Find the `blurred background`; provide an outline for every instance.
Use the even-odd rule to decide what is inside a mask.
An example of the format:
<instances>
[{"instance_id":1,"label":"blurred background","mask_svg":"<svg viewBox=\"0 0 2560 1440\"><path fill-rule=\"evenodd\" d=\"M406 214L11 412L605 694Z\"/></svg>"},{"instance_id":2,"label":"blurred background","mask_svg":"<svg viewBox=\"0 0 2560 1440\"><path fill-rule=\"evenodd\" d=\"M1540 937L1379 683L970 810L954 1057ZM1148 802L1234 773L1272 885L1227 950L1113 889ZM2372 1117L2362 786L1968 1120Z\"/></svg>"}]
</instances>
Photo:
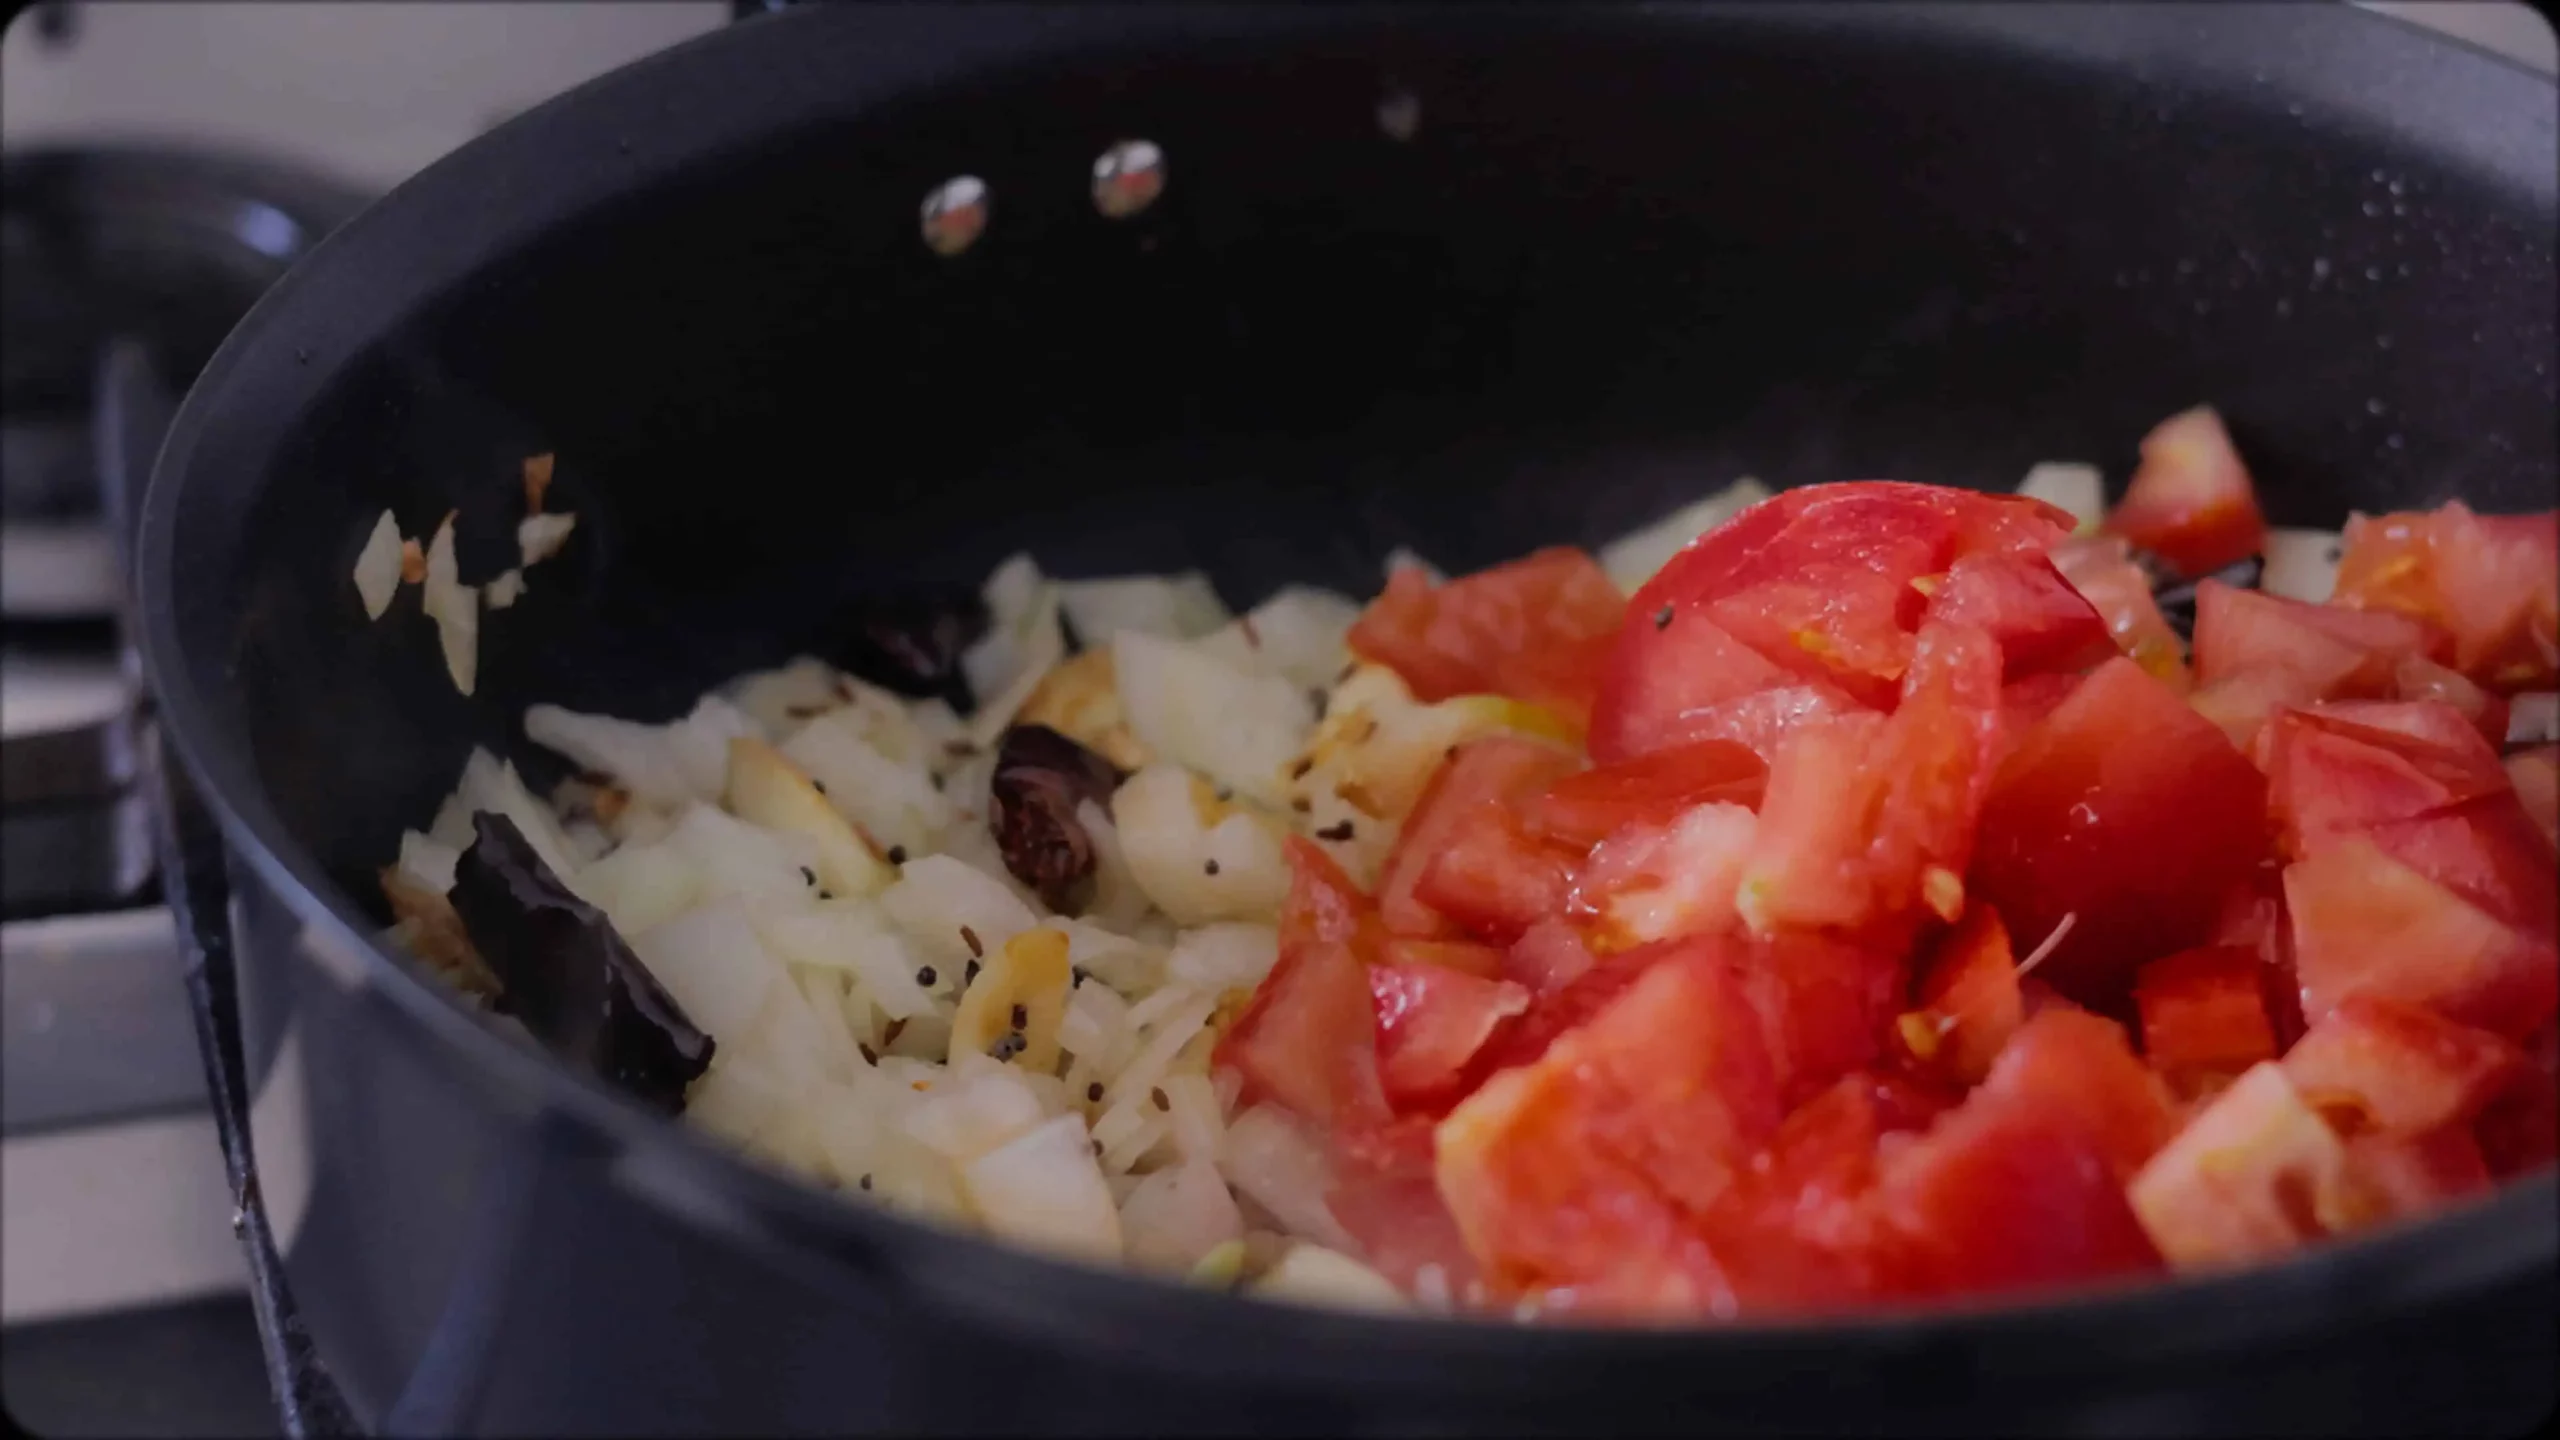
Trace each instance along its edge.
<instances>
[{"instance_id":1,"label":"blurred background","mask_svg":"<svg viewBox=\"0 0 2560 1440\"><path fill-rule=\"evenodd\" d=\"M0 43L0 257L0 672L5 848L0 867L0 1397L21 1426L49 1435L238 1435L275 1433L171 924L157 897L129 743L138 700L118 634L114 518L139 490L152 424L266 283L366 201L481 131L592 76L726 23L732 0L442 0L438 3L227 3L223 0L51 0L17 12ZM2517 0L2414 0L2369 6L2550 72L2560 63L2550 22Z\"/></svg>"}]
</instances>

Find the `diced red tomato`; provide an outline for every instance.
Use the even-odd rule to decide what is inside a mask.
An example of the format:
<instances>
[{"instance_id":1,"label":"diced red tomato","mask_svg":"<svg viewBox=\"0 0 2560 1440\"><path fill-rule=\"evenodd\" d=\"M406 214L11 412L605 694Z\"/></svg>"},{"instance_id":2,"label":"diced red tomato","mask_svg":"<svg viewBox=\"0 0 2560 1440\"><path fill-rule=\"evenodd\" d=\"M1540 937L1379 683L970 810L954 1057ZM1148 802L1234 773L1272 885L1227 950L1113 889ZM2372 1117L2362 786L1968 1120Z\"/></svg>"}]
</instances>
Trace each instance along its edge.
<instances>
[{"instance_id":1,"label":"diced red tomato","mask_svg":"<svg viewBox=\"0 0 2560 1440\"><path fill-rule=\"evenodd\" d=\"M2004 759L2034 726L2056 709L2081 684L2082 675L2055 672L2031 676L2004 684L2001 694L1999 753Z\"/></svg>"},{"instance_id":2,"label":"diced red tomato","mask_svg":"<svg viewBox=\"0 0 2560 1440\"><path fill-rule=\"evenodd\" d=\"M2386 822L2404 820L2508 788L2497 759L2448 708L2437 706L2477 752L2476 756L2318 711L2280 712L2261 732L2258 742L2268 780L2270 812L2278 824L2278 840L2285 854L2297 859Z\"/></svg>"},{"instance_id":3,"label":"diced red tomato","mask_svg":"<svg viewBox=\"0 0 2560 1440\"><path fill-rule=\"evenodd\" d=\"M1574 758L1552 745L1498 734L1461 745L1438 767L1416 803L1382 869L1378 891L1378 911L1389 931L1422 938L1456 938L1459 926L1417 893L1425 873L1439 856L1471 831L1488 823L1487 808L1514 808L1574 768ZM1511 903L1490 896L1488 906Z\"/></svg>"},{"instance_id":4,"label":"diced red tomato","mask_svg":"<svg viewBox=\"0 0 2560 1440\"><path fill-rule=\"evenodd\" d=\"M2349 996L2307 1032L2281 1062L2297 1093L2342 1135L2352 1137L2372 1130L2403 1138L2466 1122L2527 1072L2523 1053L2503 1037L2449 1020L2421 1006L2363 994Z\"/></svg>"},{"instance_id":5,"label":"diced red tomato","mask_svg":"<svg viewBox=\"0 0 2560 1440\"><path fill-rule=\"evenodd\" d=\"M2293 1087L2281 1065L2267 1061L2252 1068L2219 1095L2135 1175L2126 1193L2147 1234L2171 1265L2182 1270L2227 1267L2281 1255L2331 1230L2322 1209L2336 1215L2337 1199L2349 1191L2346 1147Z\"/></svg>"},{"instance_id":6,"label":"diced red tomato","mask_svg":"<svg viewBox=\"0 0 2560 1440\"><path fill-rule=\"evenodd\" d=\"M1634 823L1663 825L1694 805L1718 801L1755 807L1765 786L1767 765L1747 747L1731 740L1710 739L1657 750L1626 761L1564 776L1523 808L1531 829L1549 839L1586 850Z\"/></svg>"},{"instance_id":7,"label":"diced red tomato","mask_svg":"<svg viewBox=\"0 0 2560 1440\"><path fill-rule=\"evenodd\" d=\"M1862 482L1786 491L1693 542L1639 591L1615 645L1593 724L1591 753L1602 765L1673 744L1705 738L1736 738L1768 757L1788 728L1815 714L1836 714L1863 694L1871 705L1893 703L1908 643L1926 600L1909 582L1938 575L1972 553L2039 555L2068 533L2068 516L2039 502L1885 482ZM1724 709L1782 684L1785 675L1800 676L1801 691L1784 702Z\"/></svg>"},{"instance_id":8,"label":"diced red tomato","mask_svg":"<svg viewBox=\"0 0 2560 1440\"><path fill-rule=\"evenodd\" d=\"M1435 1267L1453 1293L1462 1293L1480 1274L1438 1190L1432 1144L1434 1119L1416 1114L1379 1127L1337 1136L1333 1159L1334 1183L1326 1198L1330 1212L1358 1243L1366 1263L1409 1292L1425 1266Z\"/></svg>"},{"instance_id":9,"label":"diced red tomato","mask_svg":"<svg viewBox=\"0 0 2560 1440\"><path fill-rule=\"evenodd\" d=\"M1436 586L1416 567L1400 567L1348 633L1353 653L1396 670L1419 699L1430 702L1470 693L1496 693L1542 707L1579 730L1587 723L1602 663L1626 609L1619 591L1587 553L1571 547L1554 547Z\"/></svg>"},{"instance_id":10,"label":"diced red tomato","mask_svg":"<svg viewBox=\"0 0 2560 1440\"><path fill-rule=\"evenodd\" d=\"M1439 967L1489 981L1506 979L1506 952L1498 947L1474 942L1424 940L1407 937L1389 937L1381 948L1383 963L1390 965Z\"/></svg>"},{"instance_id":11,"label":"diced red tomato","mask_svg":"<svg viewBox=\"0 0 2560 1440\"><path fill-rule=\"evenodd\" d=\"M2198 684L2210 686L2233 676L2265 672L2287 676L2318 698L2371 697L2389 694L2404 657L2438 658L2447 651L2448 639L2440 629L2407 616L2313 604L2206 580L2198 585L2194 662Z\"/></svg>"},{"instance_id":12,"label":"diced red tomato","mask_svg":"<svg viewBox=\"0 0 2560 1440\"><path fill-rule=\"evenodd\" d=\"M1504 1290L1566 1286L1577 1303L1599 1312L1668 1315L1710 1313L1729 1302L1729 1290L1692 1217L1714 1201L1782 1118L1767 1057L1728 960L1711 946L1692 946L1645 966L1625 992L1585 1024L1564 1035L1534 1064L1495 1075L1442 1121L1436 1136L1439 1189L1489 1280Z\"/></svg>"},{"instance_id":13,"label":"diced red tomato","mask_svg":"<svg viewBox=\"0 0 2560 1440\"><path fill-rule=\"evenodd\" d=\"M2196 711L2223 732L2236 748L2252 753L2264 725L2278 710L2308 706L2320 700L2323 687L2290 670L2248 670L2225 676L2192 692L2189 701Z\"/></svg>"},{"instance_id":14,"label":"diced red tomato","mask_svg":"<svg viewBox=\"0 0 2560 1440\"><path fill-rule=\"evenodd\" d=\"M1898 1022L1902 1038L1915 1058L1969 1085L1981 1081L2025 1018L2024 1001L2009 935L1994 907L1977 902L1968 906L1960 924L1941 943L1919 977L1915 1008Z\"/></svg>"},{"instance_id":15,"label":"diced red tomato","mask_svg":"<svg viewBox=\"0 0 2560 1440\"><path fill-rule=\"evenodd\" d=\"M1651 751L1704 739L1731 738L1765 755L1768 751L1753 737L1781 733L1790 720L1784 713L1763 717L1722 709L1790 682L1791 676L1724 631L1697 606L1665 601L1651 611L1634 611L1612 651L1588 738L1593 759L1605 767ZM1797 710L1850 707L1846 696L1809 690Z\"/></svg>"},{"instance_id":16,"label":"diced red tomato","mask_svg":"<svg viewBox=\"0 0 2560 1440\"><path fill-rule=\"evenodd\" d=\"M1591 969L1596 960L1579 928L1565 919L1549 918L1532 926L1504 953L1502 974L1542 997L1560 990Z\"/></svg>"},{"instance_id":17,"label":"diced red tomato","mask_svg":"<svg viewBox=\"0 0 2560 1440\"><path fill-rule=\"evenodd\" d=\"M2417 616L2452 634L2450 664L2499 694L2551 685L2560 666L2560 511L2518 516L2480 516L2456 500L2435 511L2351 517L2346 528L2334 600L2344 607Z\"/></svg>"},{"instance_id":18,"label":"diced red tomato","mask_svg":"<svg viewBox=\"0 0 2560 1440\"><path fill-rule=\"evenodd\" d=\"M2256 947L2208 946L2152 961L2139 970L2133 994L2140 1014L2144 1054L2153 1066L2174 1078L2202 1073L2235 1075L2255 1064L2275 1057L2278 1042L2264 1000L2264 965Z\"/></svg>"},{"instance_id":19,"label":"diced red tomato","mask_svg":"<svg viewBox=\"0 0 2560 1440\"><path fill-rule=\"evenodd\" d=\"M2077 672L2115 653L2108 627L2090 603L2061 576L2047 557L2040 555L1977 554L1958 559L1931 590L1926 613L1928 618L1980 630L1997 644L2003 657L2003 676L2012 679L2052 671Z\"/></svg>"},{"instance_id":20,"label":"diced red tomato","mask_svg":"<svg viewBox=\"0 0 2560 1440\"><path fill-rule=\"evenodd\" d=\"M2247 472L2219 415L2209 407L2196 407L2161 422L2141 442L2141 460L2125 497L2107 517L2105 528L2166 559L2186 575L2201 576L2261 552L2266 528Z\"/></svg>"},{"instance_id":21,"label":"diced red tomato","mask_svg":"<svg viewBox=\"0 0 2560 1440\"><path fill-rule=\"evenodd\" d=\"M2223 895L2252 874L2267 849L2264 779L2217 729L2129 659L2118 659L2095 672L2003 762L1983 807L1968 888L1998 909L2020 943L2041 942L2070 916L2074 924L2039 973L2066 993L2105 998L2118 993L2139 963L2201 943L2216 920Z\"/></svg>"},{"instance_id":22,"label":"diced red tomato","mask_svg":"<svg viewBox=\"0 0 2560 1440\"><path fill-rule=\"evenodd\" d=\"M1528 1009L1530 992L1506 980L1488 979L1440 966L1383 964L1368 968L1368 982L1375 1009L1379 1072L1387 1102L1399 1111L1443 1105L1458 1097L1462 1073L1504 1023Z\"/></svg>"},{"instance_id":23,"label":"diced red tomato","mask_svg":"<svg viewBox=\"0 0 2560 1440\"><path fill-rule=\"evenodd\" d=\"M1796 1108L1749 1167L1712 1207L1704 1222L1741 1314L1818 1311L1881 1295L1888 1278L1878 1273L1872 1195L1876 1177L1876 1152L1883 1137L1922 1128L1953 1102L1896 1077L1853 1071Z\"/></svg>"},{"instance_id":24,"label":"diced red tomato","mask_svg":"<svg viewBox=\"0 0 2560 1440\"><path fill-rule=\"evenodd\" d=\"M1277 963L1257 988L1251 1002L1218 1044L1216 1060L1239 1071L1251 1096L1270 1100L1321 1126L1359 1126L1384 1122L1388 1112L1377 1064L1375 1026L1367 967L1348 943L1284 944Z\"/></svg>"},{"instance_id":25,"label":"diced red tomato","mask_svg":"<svg viewBox=\"0 0 2560 1440\"><path fill-rule=\"evenodd\" d=\"M1346 944L1367 952L1383 937L1372 902L1322 848L1303 838L1291 836L1283 847L1291 872L1291 883L1277 927L1283 951L1319 944Z\"/></svg>"},{"instance_id":26,"label":"diced red tomato","mask_svg":"<svg viewBox=\"0 0 2560 1440\"><path fill-rule=\"evenodd\" d=\"M2428 1006L2453 1019L2512 1037L2527 1035L2550 1022L2560 1001L2560 959L2548 934L2531 935L2501 921L2362 838L2353 838L2286 867L2284 885L2304 1014L2314 1026L2351 996L2363 994Z\"/></svg>"},{"instance_id":27,"label":"diced red tomato","mask_svg":"<svg viewBox=\"0 0 2560 1440\"><path fill-rule=\"evenodd\" d=\"M2073 539L2055 547L2050 558L2068 583L2090 603L2104 622L2119 651L2133 659L2146 672L2183 695L2190 683L2184 643L2159 610L2148 576L2132 561L2123 538L2103 535Z\"/></svg>"},{"instance_id":28,"label":"diced red tomato","mask_svg":"<svg viewBox=\"0 0 2560 1440\"><path fill-rule=\"evenodd\" d=\"M1790 926L1854 928L1925 905L1946 918L1958 913L1963 897L1962 876L2000 745L1998 652L1980 632L1930 621L1917 637L1901 703L1887 720L1847 718L1793 735L1776 760L1763 802L1759 835L1740 889L1739 912L1756 934Z\"/></svg>"},{"instance_id":29,"label":"diced red tomato","mask_svg":"<svg viewBox=\"0 0 2560 1440\"><path fill-rule=\"evenodd\" d=\"M1908 980L1900 946L1869 945L1843 936L1782 931L1768 938L1727 936L1728 954L1738 955L1744 991L1761 1021L1765 1046L1783 1098L1792 1105L1850 1071L1872 1065L1882 1055Z\"/></svg>"},{"instance_id":30,"label":"diced red tomato","mask_svg":"<svg viewBox=\"0 0 2560 1440\"><path fill-rule=\"evenodd\" d=\"M1635 823L1595 846L1573 886L1570 903L1573 914L1593 916L1592 943L1611 949L1727 928L1735 918L1737 889L1759 833L1756 816L1738 804L1711 802L1692 807L1666 824Z\"/></svg>"},{"instance_id":31,"label":"diced red tomato","mask_svg":"<svg viewBox=\"0 0 2560 1440\"><path fill-rule=\"evenodd\" d=\"M1873 1261L1902 1293L1925 1295L2010 1289L2092 1279L2155 1268L2160 1258L2126 1202L2125 1180L2167 1139L2173 1121L2166 1096L2110 1021L2057 1008L2024 1024L1981 1087L1917 1139L1883 1160L1875 1200L1885 1237Z\"/></svg>"},{"instance_id":32,"label":"diced red tomato","mask_svg":"<svg viewBox=\"0 0 2560 1440\"><path fill-rule=\"evenodd\" d=\"M2511 707L2506 699L2483 688L2461 673L2422 656L2403 656L2395 670L2393 694L2402 701L2440 701L2461 714L2481 736L2493 745L2503 744L2508 731Z\"/></svg>"},{"instance_id":33,"label":"diced red tomato","mask_svg":"<svg viewBox=\"0 0 2560 1440\"><path fill-rule=\"evenodd\" d=\"M1513 811L1496 802L1480 803L1445 844L1430 855L1414 883L1413 898L1471 935L1505 945L1541 919L1562 909L1573 887L1573 853L1531 836Z\"/></svg>"},{"instance_id":34,"label":"diced red tomato","mask_svg":"<svg viewBox=\"0 0 2560 1440\"><path fill-rule=\"evenodd\" d=\"M2560 849L2560 745L2541 745L2508 756L2504 766L2514 790L2525 810L2555 849Z\"/></svg>"}]
</instances>

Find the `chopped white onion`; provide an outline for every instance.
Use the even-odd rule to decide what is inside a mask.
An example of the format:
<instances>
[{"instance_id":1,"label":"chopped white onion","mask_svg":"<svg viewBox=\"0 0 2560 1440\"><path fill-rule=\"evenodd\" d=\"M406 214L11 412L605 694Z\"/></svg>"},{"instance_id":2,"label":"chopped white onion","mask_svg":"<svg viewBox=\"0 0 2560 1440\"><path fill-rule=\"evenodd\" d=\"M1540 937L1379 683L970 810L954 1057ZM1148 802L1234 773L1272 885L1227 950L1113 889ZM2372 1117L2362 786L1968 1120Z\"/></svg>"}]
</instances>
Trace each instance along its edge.
<instances>
[{"instance_id":1,"label":"chopped white onion","mask_svg":"<svg viewBox=\"0 0 2560 1440\"><path fill-rule=\"evenodd\" d=\"M450 678L461 693L470 696L476 687L479 598L477 588L459 585L453 516L449 514L437 531L427 553L422 608L437 625L441 649Z\"/></svg>"},{"instance_id":2,"label":"chopped white onion","mask_svg":"<svg viewBox=\"0 0 2560 1440\"><path fill-rule=\"evenodd\" d=\"M385 613L401 582L402 539L394 515L387 509L380 517L359 554L354 568L353 579L369 618L377 620Z\"/></svg>"},{"instance_id":3,"label":"chopped white onion","mask_svg":"<svg viewBox=\"0 0 2560 1440\"><path fill-rule=\"evenodd\" d=\"M530 515L519 522L517 533L521 565L529 567L553 556L564 546L575 526L575 513L561 512Z\"/></svg>"}]
</instances>

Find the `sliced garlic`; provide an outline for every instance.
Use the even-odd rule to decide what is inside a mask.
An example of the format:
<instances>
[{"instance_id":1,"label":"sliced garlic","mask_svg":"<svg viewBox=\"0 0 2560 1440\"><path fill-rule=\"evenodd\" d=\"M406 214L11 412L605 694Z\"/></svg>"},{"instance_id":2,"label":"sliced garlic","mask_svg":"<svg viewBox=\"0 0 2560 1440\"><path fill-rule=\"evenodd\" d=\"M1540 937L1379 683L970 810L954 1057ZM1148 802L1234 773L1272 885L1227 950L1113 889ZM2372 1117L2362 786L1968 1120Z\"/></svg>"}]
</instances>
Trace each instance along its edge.
<instances>
[{"instance_id":1,"label":"sliced garlic","mask_svg":"<svg viewBox=\"0 0 2560 1440\"><path fill-rule=\"evenodd\" d=\"M1068 937L1054 928L1029 929L1011 938L985 962L960 999L952 1024L949 1055L955 1058L964 1053L996 1054L1038 1074L1054 1071L1061 1053L1059 1034L1072 981ZM1012 1053L999 1054L1000 1045Z\"/></svg>"},{"instance_id":2,"label":"sliced garlic","mask_svg":"<svg viewBox=\"0 0 2560 1440\"><path fill-rule=\"evenodd\" d=\"M750 823L809 839L817 845L817 870L822 887L839 896L864 896L885 888L894 877L889 867L873 853L848 823L796 766L769 743L747 735L730 740L725 802L732 812Z\"/></svg>"},{"instance_id":3,"label":"sliced garlic","mask_svg":"<svg viewBox=\"0 0 2560 1440\"><path fill-rule=\"evenodd\" d=\"M1406 1298L1381 1274L1351 1257L1321 1246L1301 1242L1290 1247L1272 1268L1247 1288L1258 1297L1335 1308L1389 1312L1407 1309Z\"/></svg>"},{"instance_id":4,"label":"sliced garlic","mask_svg":"<svg viewBox=\"0 0 2560 1440\"><path fill-rule=\"evenodd\" d=\"M1050 669L1040 680L1016 716L1015 723L1042 725L1061 733L1128 770L1144 768L1152 754L1129 728L1118 688L1112 649L1099 645Z\"/></svg>"}]
</instances>

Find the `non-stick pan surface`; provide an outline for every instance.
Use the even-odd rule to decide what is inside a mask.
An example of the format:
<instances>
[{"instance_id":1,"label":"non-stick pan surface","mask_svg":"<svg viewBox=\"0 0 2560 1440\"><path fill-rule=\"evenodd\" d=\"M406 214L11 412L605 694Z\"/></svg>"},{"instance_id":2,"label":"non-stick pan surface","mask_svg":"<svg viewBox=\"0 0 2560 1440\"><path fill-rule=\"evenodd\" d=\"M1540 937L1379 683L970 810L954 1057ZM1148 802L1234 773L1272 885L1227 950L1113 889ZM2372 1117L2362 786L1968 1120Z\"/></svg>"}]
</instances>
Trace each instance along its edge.
<instances>
[{"instance_id":1,"label":"non-stick pan surface","mask_svg":"<svg viewBox=\"0 0 2560 1440\"><path fill-rule=\"evenodd\" d=\"M2004 487L2038 458L2086 456L2121 478L2144 426L2198 400L2228 415L2279 524L2464 497L2494 510L2553 503L2555 123L2550 81L2341 6L1167 7L827 7L752 20L585 86L473 143L376 204L272 292L205 371L164 450L142 527L145 636L170 735L238 850L244 1024L269 1106L256 1143L301 1162L289 1268L318 1342L365 1420L551 1430L898 1427L2084 1429L2510 1421L2550 1407L2556 1190L2548 1176L2441 1219L2243 1275L2013 1305L1696 1334L1401 1325L1249 1305L1016 1255L797 1188L498 1037L374 936L371 872L433 807L475 741L557 774L516 725L532 700L656 719L729 674L817 645L846 597L926 581L967 583L1022 546L1065 575L1200 565L1238 602L1294 577L1364 589L1397 542L1461 569L1553 541L1596 542L1746 472L1782 484L1867 476ZM413 534L460 507L466 582L499 570L518 459L559 453L555 506L579 512L578 544L483 630L478 694L455 694L412 597L368 625L348 583L356 547L386 505ZM1104 220L1087 194L1093 157L1131 136L1162 146L1170 185L1142 217ZM952 259L918 241L918 202L964 172L995 196L986 235ZM1379 120L1390 95L1419 107L1409 138Z\"/></svg>"}]
</instances>

